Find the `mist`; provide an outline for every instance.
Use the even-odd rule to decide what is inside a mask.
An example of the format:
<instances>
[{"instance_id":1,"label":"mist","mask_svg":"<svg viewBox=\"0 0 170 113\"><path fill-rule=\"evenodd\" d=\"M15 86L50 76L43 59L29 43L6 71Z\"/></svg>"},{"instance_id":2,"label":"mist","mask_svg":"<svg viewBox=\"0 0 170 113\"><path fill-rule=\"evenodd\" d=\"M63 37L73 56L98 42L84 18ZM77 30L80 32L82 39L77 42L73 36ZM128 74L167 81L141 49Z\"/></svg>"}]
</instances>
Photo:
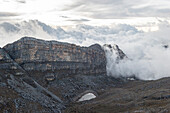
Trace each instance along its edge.
<instances>
[{"instance_id":1,"label":"mist","mask_svg":"<svg viewBox=\"0 0 170 113\"><path fill-rule=\"evenodd\" d=\"M111 26L96 26L82 25L78 25L73 28L65 29L59 26L54 26L52 27L36 20L32 20L30 21L26 21L18 23L4 23L0 24L0 46L2 47L7 44L16 41L22 37L27 36L35 37L40 39L49 40L55 40L59 41L72 43L77 44L83 46L89 46L93 44L97 43L101 45L108 44L117 44L123 52L127 55L129 59L121 60L116 64L116 56L115 52L106 51L107 63L107 70L108 76L121 77L119 76L128 77L134 75L138 78L144 80L154 80L159 79L163 77L170 77L170 48L168 47L170 44L170 24L165 21L160 21L158 26L159 30L155 31L145 32L137 30L134 26L129 25L125 24L114 24Z\"/></svg>"}]
</instances>

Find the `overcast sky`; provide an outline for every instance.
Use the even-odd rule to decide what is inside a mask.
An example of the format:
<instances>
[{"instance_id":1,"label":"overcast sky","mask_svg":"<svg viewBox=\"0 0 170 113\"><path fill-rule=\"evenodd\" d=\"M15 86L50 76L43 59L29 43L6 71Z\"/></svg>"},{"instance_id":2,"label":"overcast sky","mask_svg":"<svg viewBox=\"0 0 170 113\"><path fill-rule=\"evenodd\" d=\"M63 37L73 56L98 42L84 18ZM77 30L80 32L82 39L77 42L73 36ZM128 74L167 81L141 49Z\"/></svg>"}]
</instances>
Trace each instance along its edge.
<instances>
[{"instance_id":1,"label":"overcast sky","mask_svg":"<svg viewBox=\"0 0 170 113\"><path fill-rule=\"evenodd\" d=\"M159 20L161 19L169 21L170 17L170 1L168 0L0 0L0 22L9 21L33 20L36 19L40 21L47 23L45 24L64 26L74 25L78 24L101 25L110 25L114 23L124 23L134 25L138 27L146 27L150 26L154 27Z\"/></svg>"}]
</instances>

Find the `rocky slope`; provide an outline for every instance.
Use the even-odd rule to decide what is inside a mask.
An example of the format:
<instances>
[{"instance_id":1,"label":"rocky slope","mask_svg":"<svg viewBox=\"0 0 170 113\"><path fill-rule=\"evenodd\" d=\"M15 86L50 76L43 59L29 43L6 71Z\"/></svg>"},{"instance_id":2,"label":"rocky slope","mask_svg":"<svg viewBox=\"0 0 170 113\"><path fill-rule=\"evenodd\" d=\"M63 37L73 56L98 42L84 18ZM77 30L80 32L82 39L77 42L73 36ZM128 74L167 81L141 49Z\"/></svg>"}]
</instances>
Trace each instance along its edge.
<instances>
[{"instance_id":1,"label":"rocky slope","mask_svg":"<svg viewBox=\"0 0 170 113\"><path fill-rule=\"evenodd\" d=\"M128 82L121 87L117 88L113 87L102 92L98 95L98 97L92 100L83 102L73 103L65 110L65 113L169 113L170 111L170 78L165 78L155 81L134 81Z\"/></svg>"},{"instance_id":2,"label":"rocky slope","mask_svg":"<svg viewBox=\"0 0 170 113\"><path fill-rule=\"evenodd\" d=\"M121 78L114 78L106 75L106 69L107 59L105 52L108 51L114 51L116 55L116 61L118 64L121 59L129 59L118 46L105 45L104 48L97 44L87 47L81 47L73 44L57 42L58 41L45 41L29 37L25 37L0 49L0 108L2 113L20 113L24 112L33 113L57 113L64 112L69 113L73 112L77 113L101 113L134 112L169 112L169 88L170 79L166 78L155 81L146 81L136 80L132 81ZM89 101L79 102L77 100L82 96L88 93L96 94L97 98Z\"/></svg>"},{"instance_id":3,"label":"rocky slope","mask_svg":"<svg viewBox=\"0 0 170 113\"><path fill-rule=\"evenodd\" d=\"M43 108L43 109L39 109L45 112L46 111L45 109L49 107L51 112L57 111L56 112L62 111L60 110L65 107L64 106L61 100L55 95L49 91L44 88L40 85L28 75L26 71L11 58L5 50L1 48L0 51L0 81L2 94L1 99L2 99L0 105L1 103L1 110L4 112L11 112L15 111L18 112L21 110L22 112L34 111L36 111L36 108L39 106ZM23 106L22 104L26 104L26 103L31 106L35 104L35 108L31 109L25 108L27 109L20 107ZM17 101L21 103L16 103L15 103L15 101ZM8 109L8 106L15 106L13 107L9 107ZM8 102L8 101L11 103L10 105ZM22 103L20 104L22 105L16 105L18 104ZM4 101L7 99L7 102ZM12 94L9 93L12 92ZM9 96L10 98L7 97Z\"/></svg>"}]
</instances>

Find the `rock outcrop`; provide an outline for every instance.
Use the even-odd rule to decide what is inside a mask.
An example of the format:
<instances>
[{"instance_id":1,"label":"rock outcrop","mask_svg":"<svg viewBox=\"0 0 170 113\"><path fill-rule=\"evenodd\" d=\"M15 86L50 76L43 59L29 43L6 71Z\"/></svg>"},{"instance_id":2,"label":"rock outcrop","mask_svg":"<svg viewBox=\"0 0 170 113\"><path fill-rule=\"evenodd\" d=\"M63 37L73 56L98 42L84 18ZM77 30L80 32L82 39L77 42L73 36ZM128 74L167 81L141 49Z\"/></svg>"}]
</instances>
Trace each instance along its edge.
<instances>
[{"instance_id":1,"label":"rock outcrop","mask_svg":"<svg viewBox=\"0 0 170 113\"><path fill-rule=\"evenodd\" d=\"M11 44L6 45L4 48L13 59L25 70L31 75L36 72L39 72L40 75L45 74L49 75L50 73L54 75L59 78L61 78L70 75L85 74L83 75L98 74L104 74L106 71L106 62L105 53L103 49L102 49L100 45L96 44L89 47L83 47L77 46L73 44L57 42L58 41L46 41L28 37L25 37Z\"/></svg>"},{"instance_id":2,"label":"rock outcrop","mask_svg":"<svg viewBox=\"0 0 170 113\"><path fill-rule=\"evenodd\" d=\"M114 44L113 46L109 44L105 44L104 47L106 52L110 51L111 53L115 52L116 56L117 64L120 60L127 59L128 58L124 52L120 49L118 45Z\"/></svg>"},{"instance_id":3,"label":"rock outcrop","mask_svg":"<svg viewBox=\"0 0 170 113\"><path fill-rule=\"evenodd\" d=\"M61 112L61 111L64 107L62 100L58 97L43 87L30 77L27 72L10 57L10 56L4 49L0 48L0 90L3 89L1 90L5 89L7 91L3 93L6 95L9 95L8 92L17 93L17 97L12 99L8 97L8 101L13 102L9 105L12 106L17 106L16 103L14 104L15 99L23 100L23 103L27 101L27 102L29 101L31 103L36 103L36 101L38 105L36 106L43 106L45 109L50 107L49 112L53 112L55 111L57 113ZM2 106L8 106L9 103L7 103L3 102L2 105L1 111L5 112L5 111L6 108ZM18 112L17 107L13 107L15 108L9 108L6 112L14 111ZM28 111L30 110L25 108L25 112L30 112ZM4 98L0 96L0 98L3 98L4 100L5 96ZM27 99L25 100L22 99Z\"/></svg>"},{"instance_id":4,"label":"rock outcrop","mask_svg":"<svg viewBox=\"0 0 170 113\"><path fill-rule=\"evenodd\" d=\"M101 89L105 89L109 87L114 87L122 84L122 81L111 77L106 77L106 59L105 52L100 45L96 44L89 47L81 47L73 44L57 42L58 41L46 41L33 38L29 37L24 37L17 41L2 48L0 48L0 85L2 85L1 89L10 89L17 94L17 98L16 98L10 99L10 103L11 102L18 98L23 103L29 102L32 103L38 102L37 103L36 107L41 106L42 109L38 111L41 112L43 108L46 112L61 112L65 108L65 104L76 101L74 99L80 94L88 90L96 91ZM18 112L16 107L9 109ZM18 106L15 103L9 105L13 106ZM26 108L24 112L30 112ZM9 91L7 90L6 95ZM6 108L2 109L5 110Z\"/></svg>"}]
</instances>

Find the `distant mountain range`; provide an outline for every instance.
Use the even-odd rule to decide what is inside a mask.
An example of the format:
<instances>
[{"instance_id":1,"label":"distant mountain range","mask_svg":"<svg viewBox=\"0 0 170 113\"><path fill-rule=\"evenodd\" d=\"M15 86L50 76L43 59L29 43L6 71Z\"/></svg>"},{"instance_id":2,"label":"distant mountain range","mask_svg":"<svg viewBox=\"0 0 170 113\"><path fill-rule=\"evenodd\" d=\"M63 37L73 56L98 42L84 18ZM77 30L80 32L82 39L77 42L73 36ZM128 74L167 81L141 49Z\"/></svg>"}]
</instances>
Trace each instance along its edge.
<instances>
[{"instance_id":1,"label":"distant mountain range","mask_svg":"<svg viewBox=\"0 0 170 113\"><path fill-rule=\"evenodd\" d=\"M37 20L32 20L28 21L24 21L17 23L11 23L5 22L0 24L0 32L1 40L5 39L3 38L7 39L2 42L9 43L5 41L9 41L12 42L19 39L19 37L27 36L31 36L36 37L47 40L56 40L65 41L65 42L69 40L69 42L77 44L81 44L85 41L89 39L94 40L101 42L105 41L104 37L106 36L111 37L111 35L122 34L134 34L140 31L137 30L137 29L131 26L127 25L120 25L112 28L105 26L96 26L82 25L78 25L74 27L76 28L63 29L62 27L56 26L51 27L51 26ZM87 45L94 44L94 41ZM12 35L13 36L10 40L9 37ZM0 42L0 45L4 44L2 43Z\"/></svg>"},{"instance_id":2,"label":"distant mountain range","mask_svg":"<svg viewBox=\"0 0 170 113\"><path fill-rule=\"evenodd\" d=\"M20 23L11 23L5 22L1 24L0 23L0 27L4 29L7 32L13 32L17 33L25 31L26 34L27 32L31 34L31 33L35 33L37 29L39 29L47 33L52 36L57 36L55 37L63 35L66 33L63 29L59 27L55 28L50 27L52 26L46 25L46 24L41 22L37 20L31 20L27 22L25 21L24 21Z\"/></svg>"}]
</instances>

